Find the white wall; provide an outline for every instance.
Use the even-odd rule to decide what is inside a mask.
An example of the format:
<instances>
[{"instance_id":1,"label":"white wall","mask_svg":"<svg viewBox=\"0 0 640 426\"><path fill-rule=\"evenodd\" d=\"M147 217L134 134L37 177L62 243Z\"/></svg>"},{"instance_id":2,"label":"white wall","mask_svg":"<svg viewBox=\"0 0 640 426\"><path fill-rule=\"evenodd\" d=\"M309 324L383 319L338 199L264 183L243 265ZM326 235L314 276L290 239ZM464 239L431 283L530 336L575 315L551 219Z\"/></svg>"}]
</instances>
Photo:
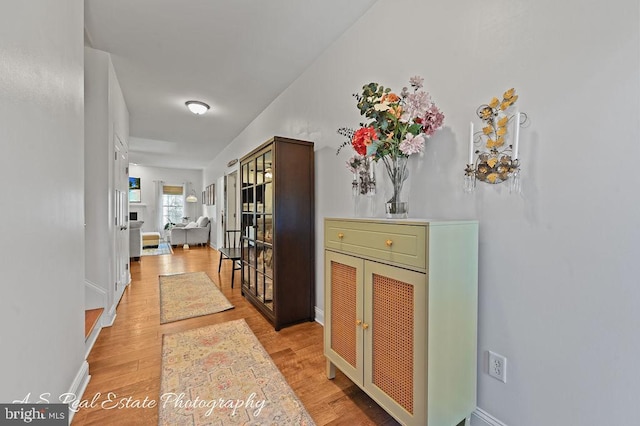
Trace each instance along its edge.
<instances>
[{"instance_id":1,"label":"white wall","mask_svg":"<svg viewBox=\"0 0 640 426\"><path fill-rule=\"evenodd\" d=\"M480 219L480 273L478 406L508 425L623 424L634 418L640 365L637 361L640 350L640 262L640 239L638 190L640 181L633 159L640 158L639 7L636 0L619 0L612 2L494 0L490 2L381 0L251 124L204 171L209 180L223 174L230 159L240 157L275 134L316 141L317 191L317 236L322 236L323 217L351 214L350 177L344 166L348 153L335 157L335 150L342 140L335 130L343 126L356 126L361 120L351 95L372 80L399 91L414 74L425 76L426 87L446 115L445 128L428 141L424 157L411 158L410 216ZM461 192L468 128L478 106L514 86L520 96L519 107L529 115L532 124L521 132L523 195L510 197L505 187L482 186L470 197ZM485 352L490 349L508 357L508 384L504 384L488 376ZM322 238L318 238L316 304L323 309Z\"/></svg>"},{"instance_id":2,"label":"white wall","mask_svg":"<svg viewBox=\"0 0 640 426\"><path fill-rule=\"evenodd\" d=\"M11 200L5 209L18 207L19 214L0 221L2 240L2 285L0 300L0 363L2 370L0 385L0 402L10 402L31 393L33 397L48 392L56 396L69 390L84 361L84 264L83 211L83 2L79 0L34 0L27 2L0 2L0 129L2 148L0 171L4 185L3 200Z\"/></svg>"},{"instance_id":3,"label":"white wall","mask_svg":"<svg viewBox=\"0 0 640 426\"><path fill-rule=\"evenodd\" d=\"M185 203L186 216L190 216L190 221L195 221L200 215L206 215L205 207L202 203L202 193L203 189L202 170L163 168L130 164L129 176L134 177L139 177L141 180L141 204L130 203L130 212L138 212L138 220L143 220L144 222L142 229L145 232L157 231L164 228L164 224L157 224L157 208L155 182L162 180L167 185L183 185L190 182L189 187L194 189L198 199L198 203Z\"/></svg>"},{"instance_id":4,"label":"white wall","mask_svg":"<svg viewBox=\"0 0 640 426\"><path fill-rule=\"evenodd\" d=\"M85 277L88 284L85 292L86 308L104 307L105 311L101 319L102 324L112 324L115 319L117 305L130 278L125 267L128 263L128 234L118 230L114 221L117 209L116 191L127 191L128 183L124 172L129 160L115 160L114 155L116 144L120 150L118 158L126 154L128 147L129 114L109 53L91 48L85 47L84 52L85 82L85 108L84 159L85 163L84 184L85 214ZM96 300L104 299L101 305L96 305ZM120 246L126 247L126 253L122 251ZM127 241L119 241L123 237ZM120 284L114 287L114 283Z\"/></svg>"}]
</instances>

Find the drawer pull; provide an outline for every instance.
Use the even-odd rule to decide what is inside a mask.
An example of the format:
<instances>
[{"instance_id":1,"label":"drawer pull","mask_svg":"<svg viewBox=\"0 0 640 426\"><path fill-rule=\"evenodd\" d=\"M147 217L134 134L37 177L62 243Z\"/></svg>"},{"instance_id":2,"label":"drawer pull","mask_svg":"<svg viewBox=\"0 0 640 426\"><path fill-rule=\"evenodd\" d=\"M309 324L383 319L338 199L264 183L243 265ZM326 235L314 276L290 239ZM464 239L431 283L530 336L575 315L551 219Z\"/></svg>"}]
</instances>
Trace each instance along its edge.
<instances>
[{"instance_id":1,"label":"drawer pull","mask_svg":"<svg viewBox=\"0 0 640 426\"><path fill-rule=\"evenodd\" d=\"M344 238L344 234L342 233L338 233L337 235L339 239L343 239Z\"/></svg>"},{"instance_id":2,"label":"drawer pull","mask_svg":"<svg viewBox=\"0 0 640 426\"><path fill-rule=\"evenodd\" d=\"M362 328L366 330L367 328L368 330L369 325L367 323L363 323L362 326Z\"/></svg>"},{"instance_id":3,"label":"drawer pull","mask_svg":"<svg viewBox=\"0 0 640 426\"><path fill-rule=\"evenodd\" d=\"M386 241L386 246L391 247L393 243L393 241L389 239L387 240Z\"/></svg>"},{"instance_id":4,"label":"drawer pull","mask_svg":"<svg viewBox=\"0 0 640 426\"><path fill-rule=\"evenodd\" d=\"M362 320L356 320L356 325L359 326L362 324Z\"/></svg>"}]
</instances>

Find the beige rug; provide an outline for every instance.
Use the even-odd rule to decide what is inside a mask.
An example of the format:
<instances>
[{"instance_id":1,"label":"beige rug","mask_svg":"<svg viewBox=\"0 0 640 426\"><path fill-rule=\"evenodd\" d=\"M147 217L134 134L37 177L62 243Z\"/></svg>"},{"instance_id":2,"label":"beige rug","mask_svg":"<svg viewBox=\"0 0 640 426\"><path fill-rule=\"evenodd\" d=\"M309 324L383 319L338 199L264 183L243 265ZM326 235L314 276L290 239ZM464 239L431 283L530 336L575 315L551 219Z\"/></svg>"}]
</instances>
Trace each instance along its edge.
<instances>
[{"instance_id":1,"label":"beige rug","mask_svg":"<svg viewBox=\"0 0 640 426\"><path fill-rule=\"evenodd\" d=\"M211 280L205 272L196 272L171 275L163 275L159 276L160 290L160 304L161 324L169 322L211 314L227 310L234 307Z\"/></svg>"},{"instance_id":2,"label":"beige rug","mask_svg":"<svg viewBox=\"0 0 640 426\"><path fill-rule=\"evenodd\" d=\"M160 396L158 400L159 414L159 425L315 425L312 419L245 321L241 319L173 334L163 334L161 383Z\"/></svg>"}]
</instances>

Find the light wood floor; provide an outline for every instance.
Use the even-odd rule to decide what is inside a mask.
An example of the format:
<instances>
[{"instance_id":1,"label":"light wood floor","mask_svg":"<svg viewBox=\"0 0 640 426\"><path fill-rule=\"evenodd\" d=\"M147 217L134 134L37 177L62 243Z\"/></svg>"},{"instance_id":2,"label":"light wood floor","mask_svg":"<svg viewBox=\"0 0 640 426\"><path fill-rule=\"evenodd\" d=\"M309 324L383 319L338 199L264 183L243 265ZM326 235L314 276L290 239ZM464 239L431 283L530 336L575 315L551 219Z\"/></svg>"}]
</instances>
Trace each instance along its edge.
<instances>
[{"instance_id":1,"label":"light wood floor","mask_svg":"<svg viewBox=\"0 0 640 426\"><path fill-rule=\"evenodd\" d=\"M186 251L179 247L174 249L174 255L150 256L142 257L140 262L131 262L132 282L126 290L117 310L117 316L113 326L103 329L88 359L91 380L82 398L91 408L84 408L74 415L73 425L158 425L158 408L103 409L100 404L107 399L107 393L112 392L112 400L119 401L130 396L132 400L158 400L160 391L161 353L162 334L177 332L236 319L244 318L318 425L398 425L393 419L339 371L333 381L325 377L325 359L323 355L322 326L314 322L301 324L276 332L258 311L240 295L239 283L240 273L236 272L235 289L230 288L230 261L224 261L220 277L217 272L218 252L208 247L193 247ZM236 308L226 312L160 325L158 275L163 274L205 271Z\"/></svg>"}]
</instances>

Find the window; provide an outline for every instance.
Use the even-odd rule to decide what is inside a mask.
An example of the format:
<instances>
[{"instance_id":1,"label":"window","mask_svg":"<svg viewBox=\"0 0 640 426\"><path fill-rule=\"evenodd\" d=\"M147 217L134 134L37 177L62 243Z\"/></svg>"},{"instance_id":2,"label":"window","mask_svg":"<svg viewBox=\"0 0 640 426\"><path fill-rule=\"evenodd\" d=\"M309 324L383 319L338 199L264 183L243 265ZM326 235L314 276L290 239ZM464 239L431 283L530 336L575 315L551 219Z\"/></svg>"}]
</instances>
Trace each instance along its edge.
<instances>
[{"instance_id":1,"label":"window","mask_svg":"<svg viewBox=\"0 0 640 426\"><path fill-rule=\"evenodd\" d=\"M162 202L163 220L165 224L170 223L176 224L181 222L184 215L184 190L183 186L168 185L164 185L163 188Z\"/></svg>"}]
</instances>

